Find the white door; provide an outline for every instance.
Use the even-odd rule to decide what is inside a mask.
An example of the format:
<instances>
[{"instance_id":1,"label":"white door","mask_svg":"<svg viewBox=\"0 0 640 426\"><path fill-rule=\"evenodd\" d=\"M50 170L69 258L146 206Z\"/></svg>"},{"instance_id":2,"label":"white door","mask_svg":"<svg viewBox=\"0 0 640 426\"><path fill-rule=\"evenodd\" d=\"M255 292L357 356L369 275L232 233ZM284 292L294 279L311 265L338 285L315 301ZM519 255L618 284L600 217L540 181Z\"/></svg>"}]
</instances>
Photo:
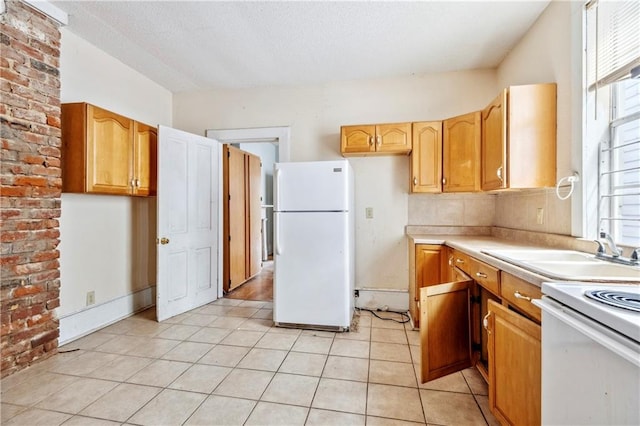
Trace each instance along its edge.
<instances>
[{"instance_id":1,"label":"white door","mask_svg":"<svg viewBox=\"0 0 640 426\"><path fill-rule=\"evenodd\" d=\"M219 261L218 247L219 161L219 143L214 140L159 125L158 142L157 238L157 320L161 321L215 300L217 296Z\"/></svg>"}]
</instances>

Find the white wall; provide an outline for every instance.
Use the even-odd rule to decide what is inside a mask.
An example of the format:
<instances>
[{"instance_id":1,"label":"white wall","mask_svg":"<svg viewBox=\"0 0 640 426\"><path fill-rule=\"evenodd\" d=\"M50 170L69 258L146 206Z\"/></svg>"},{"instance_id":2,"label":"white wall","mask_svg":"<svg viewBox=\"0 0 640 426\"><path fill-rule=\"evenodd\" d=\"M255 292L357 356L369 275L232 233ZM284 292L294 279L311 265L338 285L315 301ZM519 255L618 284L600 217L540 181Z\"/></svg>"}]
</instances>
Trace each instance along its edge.
<instances>
[{"instance_id":1,"label":"white wall","mask_svg":"<svg viewBox=\"0 0 640 426\"><path fill-rule=\"evenodd\" d=\"M64 317L86 308L86 292L95 291L96 304L101 305L127 296L138 290L155 285L155 198L138 198L118 196L63 194L60 227L61 304L57 316ZM170 92L63 28L61 50L61 99L62 103L84 101L151 125L172 125L172 96ZM68 337L68 333L61 327L61 333Z\"/></svg>"},{"instance_id":2,"label":"white wall","mask_svg":"<svg viewBox=\"0 0 640 426\"><path fill-rule=\"evenodd\" d=\"M551 82L557 82L557 178L571 175L574 170L580 170L581 130L580 88L581 84L580 30L576 23L576 12L579 20L581 2L552 1L523 38L512 50L500 65L497 71L498 85L503 88L512 85ZM569 235L572 233L572 200L562 201L555 197L555 190L535 190L500 194L496 202L496 225L513 228ZM536 221L536 208L545 208L545 223L539 226Z\"/></svg>"},{"instance_id":3,"label":"white wall","mask_svg":"<svg viewBox=\"0 0 640 426\"><path fill-rule=\"evenodd\" d=\"M495 74L492 70L475 71L448 73L394 79L340 82L316 86L227 90L175 94L173 101L173 126L197 134L204 134L205 129L243 128L278 126L291 126L291 161L327 160L340 158L339 135L340 125L431 120L437 120L480 109L498 93ZM350 158L356 177L356 287L408 289L408 261L404 228L408 221L409 158L405 156L367 157ZM365 207L374 208L374 219L365 219Z\"/></svg>"}]
</instances>

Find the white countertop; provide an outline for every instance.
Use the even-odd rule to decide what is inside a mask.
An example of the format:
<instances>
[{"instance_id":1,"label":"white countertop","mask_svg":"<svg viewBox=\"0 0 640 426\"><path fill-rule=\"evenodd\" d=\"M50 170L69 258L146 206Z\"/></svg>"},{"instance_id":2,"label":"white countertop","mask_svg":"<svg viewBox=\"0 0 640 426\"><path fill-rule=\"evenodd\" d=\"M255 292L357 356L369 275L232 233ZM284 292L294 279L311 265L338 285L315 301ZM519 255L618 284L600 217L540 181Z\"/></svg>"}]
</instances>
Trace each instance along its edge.
<instances>
[{"instance_id":1,"label":"white countertop","mask_svg":"<svg viewBox=\"0 0 640 426\"><path fill-rule=\"evenodd\" d=\"M461 251L481 261L540 287L544 281L557 281L557 280L537 274L525 269L480 252L484 250L507 249L550 249L552 248L526 243L521 243L511 240L501 239L490 236L447 235L413 234L409 233L408 236L413 244L424 244L445 245Z\"/></svg>"}]
</instances>

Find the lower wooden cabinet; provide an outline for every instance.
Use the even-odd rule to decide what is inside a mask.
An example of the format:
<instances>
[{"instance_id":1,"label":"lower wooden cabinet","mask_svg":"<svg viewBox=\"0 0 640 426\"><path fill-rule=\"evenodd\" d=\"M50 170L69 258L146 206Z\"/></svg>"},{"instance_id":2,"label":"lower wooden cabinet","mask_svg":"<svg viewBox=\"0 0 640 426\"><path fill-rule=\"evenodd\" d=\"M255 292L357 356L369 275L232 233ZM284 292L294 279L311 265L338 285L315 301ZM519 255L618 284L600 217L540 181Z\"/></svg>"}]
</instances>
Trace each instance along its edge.
<instances>
[{"instance_id":1,"label":"lower wooden cabinet","mask_svg":"<svg viewBox=\"0 0 640 426\"><path fill-rule=\"evenodd\" d=\"M413 253L410 254L410 260L411 268L415 270L410 281L410 289L409 293L410 301L410 313L415 327L419 327L421 315L419 305L420 299L420 288L448 281L446 247L441 245L421 244L416 244Z\"/></svg>"},{"instance_id":2,"label":"lower wooden cabinet","mask_svg":"<svg viewBox=\"0 0 640 426\"><path fill-rule=\"evenodd\" d=\"M502 424L517 425L539 425L541 421L541 326L511 310L493 301L489 301L489 314L485 325L489 338L489 402L491 410Z\"/></svg>"},{"instance_id":3,"label":"lower wooden cabinet","mask_svg":"<svg viewBox=\"0 0 640 426\"><path fill-rule=\"evenodd\" d=\"M421 286L421 280L416 278L413 290L418 296L421 355L421 379L423 383L475 365L488 383L490 409L503 425L530 425L541 424L541 330L537 308L526 299L540 296L538 288L470 256L443 246L432 246L415 244L415 276L419 277L419 264L430 265L428 271L436 271L436 256L440 256L439 270L442 278L453 281L441 283L432 283L436 276L430 276L428 284Z\"/></svg>"},{"instance_id":4,"label":"lower wooden cabinet","mask_svg":"<svg viewBox=\"0 0 640 426\"><path fill-rule=\"evenodd\" d=\"M223 243L223 287L224 291L230 291L260 272L262 266L261 243L261 166L260 157L243 151L225 144L223 151L223 198L226 202L223 209Z\"/></svg>"}]
</instances>

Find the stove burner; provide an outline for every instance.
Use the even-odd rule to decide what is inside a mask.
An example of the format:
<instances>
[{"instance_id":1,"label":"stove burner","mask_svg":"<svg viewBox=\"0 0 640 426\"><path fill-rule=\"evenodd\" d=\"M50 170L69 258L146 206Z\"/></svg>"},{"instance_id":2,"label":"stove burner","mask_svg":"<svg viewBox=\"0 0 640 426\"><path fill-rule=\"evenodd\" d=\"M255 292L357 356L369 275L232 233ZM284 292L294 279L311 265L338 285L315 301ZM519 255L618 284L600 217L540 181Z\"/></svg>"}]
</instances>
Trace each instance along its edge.
<instances>
[{"instance_id":1,"label":"stove burner","mask_svg":"<svg viewBox=\"0 0 640 426\"><path fill-rule=\"evenodd\" d=\"M590 291L585 291L585 296L601 303L608 304L608 305L629 310L636 312L640 312L640 294L620 291L602 290L594 290Z\"/></svg>"}]
</instances>

